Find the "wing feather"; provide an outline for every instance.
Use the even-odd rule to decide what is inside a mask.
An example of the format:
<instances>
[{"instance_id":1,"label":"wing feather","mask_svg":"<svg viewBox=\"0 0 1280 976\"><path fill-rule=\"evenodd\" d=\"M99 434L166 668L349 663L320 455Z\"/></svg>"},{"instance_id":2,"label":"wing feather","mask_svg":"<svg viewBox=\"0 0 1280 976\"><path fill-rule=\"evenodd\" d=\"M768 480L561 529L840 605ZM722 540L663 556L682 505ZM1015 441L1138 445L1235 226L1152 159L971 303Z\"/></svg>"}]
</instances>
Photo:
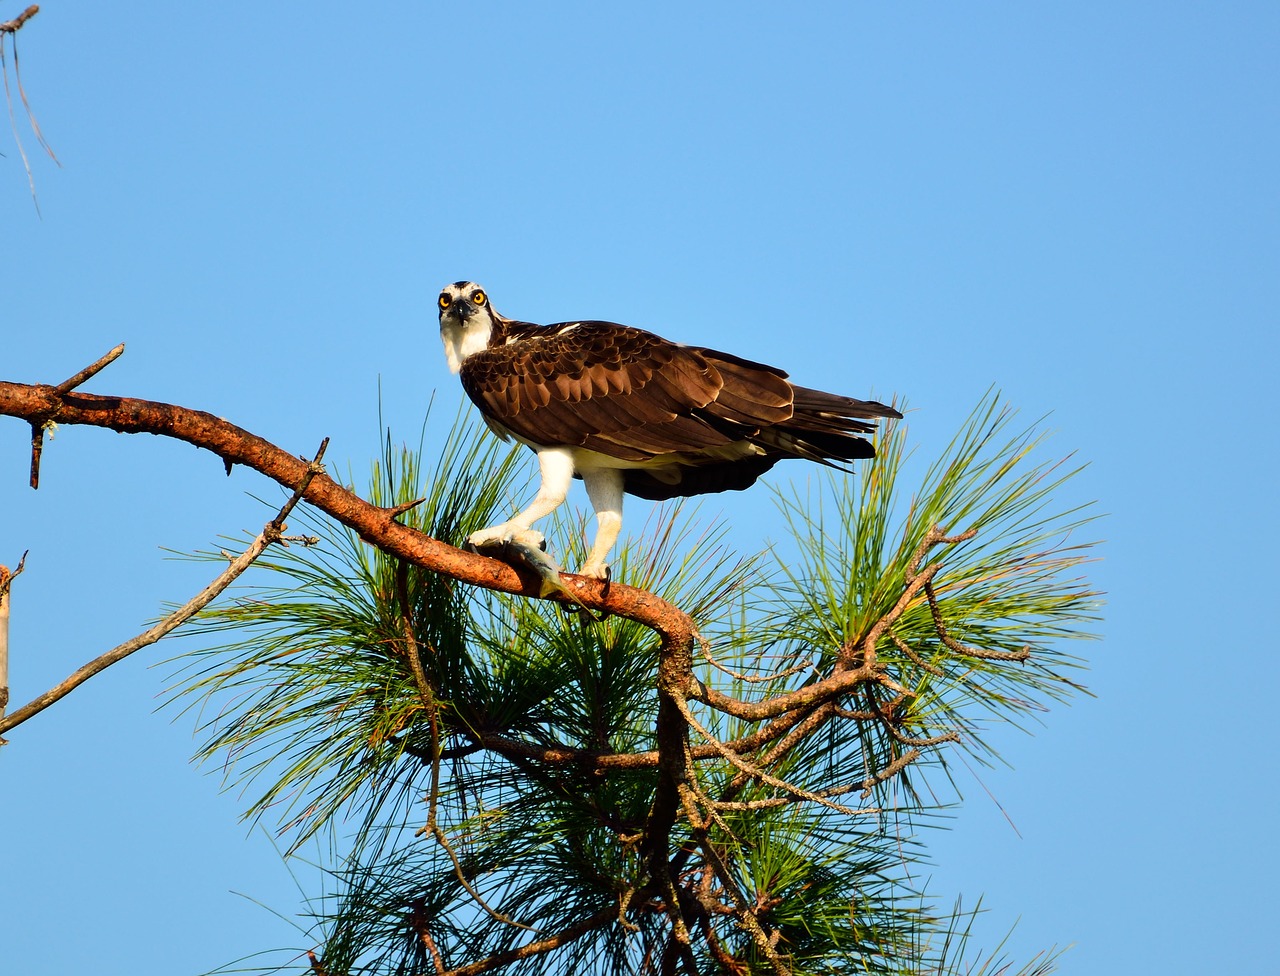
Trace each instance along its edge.
<instances>
[{"instance_id":1,"label":"wing feather","mask_svg":"<svg viewBox=\"0 0 1280 976\"><path fill-rule=\"evenodd\" d=\"M627 460L644 460L656 454L728 442L723 435L691 415L694 410L714 401L723 383L717 370L700 351L672 343L645 331L605 322L579 322L536 328L523 326L520 337L469 356L462 365L461 377L468 396L497 423L534 444L583 446Z\"/></svg>"},{"instance_id":2,"label":"wing feather","mask_svg":"<svg viewBox=\"0 0 1280 976\"><path fill-rule=\"evenodd\" d=\"M466 357L460 374L467 393L493 423L536 445L581 447L631 463L676 456L669 480L654 473L628 483L627 490L653 497L746 487L779 458L796 457L830 464L873 455L872 445L857 435L873 431L875 419L900 416L892 407L791 385L784 371L714 350L680 345L638 329L612 323L588 321L542 326L507 321L506 341ZM676 474L685 464L709 469L703 475ZM756 446L735 458L731 444Z\"/></svg>"}]
</instances>

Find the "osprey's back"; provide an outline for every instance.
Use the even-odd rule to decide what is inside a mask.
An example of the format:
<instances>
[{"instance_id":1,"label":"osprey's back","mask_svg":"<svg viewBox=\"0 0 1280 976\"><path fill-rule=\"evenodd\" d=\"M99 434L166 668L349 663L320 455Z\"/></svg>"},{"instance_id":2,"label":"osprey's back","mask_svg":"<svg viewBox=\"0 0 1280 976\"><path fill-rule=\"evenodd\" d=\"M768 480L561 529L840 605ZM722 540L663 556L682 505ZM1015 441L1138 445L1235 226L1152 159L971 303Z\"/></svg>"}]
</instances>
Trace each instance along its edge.
<instances>
[{"instance_id":1,"label":"osprey's back","mask_svg":"<svg viewBox=\"0 0 1280 976\"><path fill-rule=\"evenodd\" d=\"M658 499L747 488L780 459L802 458L830 465L874 456L873 445L860 435L874 431L874 420L901 416L890 406L794 386L782 370L710 349L685 346L636 328L600 321L580 321L541 326L502 317L494 311L484 290L471 281L446 285L439 297L441 334L450 368L461 375L464 389L497 434L516 437L538 453L544 483L531 507L510 520L471 537L477 546L529 533L532 522L561 504L574 474L583 478L600 523L599 532L583 574L606 576L604 556L619 534L622 492Z\"/></svg>"}]
</instances>

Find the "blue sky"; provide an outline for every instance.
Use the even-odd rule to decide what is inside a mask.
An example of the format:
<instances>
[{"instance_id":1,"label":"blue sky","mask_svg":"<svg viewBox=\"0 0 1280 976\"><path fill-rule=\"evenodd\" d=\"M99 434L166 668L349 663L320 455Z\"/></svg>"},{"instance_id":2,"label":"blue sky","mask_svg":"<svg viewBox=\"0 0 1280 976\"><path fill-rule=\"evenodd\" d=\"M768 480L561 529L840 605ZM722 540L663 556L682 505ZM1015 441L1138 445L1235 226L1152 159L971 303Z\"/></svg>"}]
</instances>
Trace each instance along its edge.
<instances>
[{"instance_id":1,"label":"blue sky","mask_svg":"<svg viewBox=\"0 0 1280 976\"><path fill-rule=\"evenodd\" d=\"M441 358L432 301L444 281L479 279L505 314L536 321L605 317L781 365L807 386L909 400L915 450L932 457L993 384L1029 419L1050 413L1054 450L1091 463L1070 490L1107 512L1095 582L1109 593L1101 641L1086 646L1093 697L1048 713L1034 738L999 729L993 737L1012 765L967 781L952 831L932 835L934 891L984 898L988 944L1021 918L1008 947L1015 958L1071 942L1064 973L1263 971L1280 859L1268 827L1278 800L1269 693L1280 676L1269 619L1276 574L1266 550L1277 481L1274 370L1280 289L1280 9L1271 3L671 5L238 3L183 5L142 0L128 6L47 3L19 36L25 89L63 168L42 157L19 119L40 197L37 218L13 137L0 127L4 300L0 308L0 379L57 383L123 340L128 352L85 389L174 401L220 414L301 455L331 436L330 463L362 480L378 443L378 409L402 437L414 438L434 390L445 417L462 399ZM192 721L161 708L164 648L153 647L15 732L0 757L6 886L0 952L12 972L197 973L259 949L297 943L296 933L254 900L291 915L300 897L267 839L236 820L243 799L220 791L217 771L191 767ZM205 568L169 560L161 549L194 550L263 523L263 480L175 442L64 427L46 450L41 491L26 488L28 428L0 420L0 563L32 551L14 596L12 692L17 706L199 588ZM742 550L756 550L777 524L767 491L712 500Z\"/></svg>"}]
</instances>

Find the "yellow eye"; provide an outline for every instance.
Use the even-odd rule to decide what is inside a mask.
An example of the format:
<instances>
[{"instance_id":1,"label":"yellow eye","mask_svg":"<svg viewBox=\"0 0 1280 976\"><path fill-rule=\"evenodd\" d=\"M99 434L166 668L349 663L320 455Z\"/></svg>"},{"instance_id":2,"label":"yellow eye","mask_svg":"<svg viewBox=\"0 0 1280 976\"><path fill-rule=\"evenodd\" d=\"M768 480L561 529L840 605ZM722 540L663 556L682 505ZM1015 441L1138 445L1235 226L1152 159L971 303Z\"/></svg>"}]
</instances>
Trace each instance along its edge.
<instances>
[{"instance_id":1,"label":"yellow eye","mask_svg":"<svg viewBox=\"0 0 1280 976\"><path fill-rule=\"evenodd\" d=\"M482 290L477 290L471 297L472 302L478 307L484 305L487 299L487 297Z\"/></svg>"},{"instance_id":2,"label":"yellow eye","mask_svg":"<svg viewBox=\"0 0 1280 976\"><path fill-rule=\"evenodd\" d=\"M441 293L438 300L439 307L442 309L446 309L450 306L452 299L447 293Z\"/></svg>"}]
</instances>

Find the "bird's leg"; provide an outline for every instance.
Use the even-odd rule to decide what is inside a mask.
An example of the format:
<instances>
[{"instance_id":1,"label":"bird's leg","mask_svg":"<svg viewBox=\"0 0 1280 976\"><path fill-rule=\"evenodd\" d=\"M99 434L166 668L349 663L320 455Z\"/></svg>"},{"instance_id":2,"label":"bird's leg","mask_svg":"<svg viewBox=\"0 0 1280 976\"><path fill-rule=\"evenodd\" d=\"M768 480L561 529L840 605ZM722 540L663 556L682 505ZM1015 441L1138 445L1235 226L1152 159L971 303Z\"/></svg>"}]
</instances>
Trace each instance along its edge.
<instances>
[{"instance_id":1,"label":"bird's leg","mask_svg":"<svg viewBox=\"0 0 1280 976\"><path fill-rule=\"evenodd\" d=\"M608 580L609 570L605 558L616 541L621 529L623 501L623 472L609 467L581 472L597 521L597 532L587 559L580 572L581 575Z\"/></svg>"},{"instance_id":2,"label":"bird's leg","mask_svg":"<svg viewBox=\"0 0 1280 976\"><path fill-rule=\"evenodd\" d=\"M507 521L472 533L467 542L476 549L514 540L531 547L544 548L545 541L542 534L530 528L533 522L549 514L565 501L575 470L572 457L567 449L553 448L538 451L541 482L537 495L526 509Z\"/></svg>"}]
</instances>

